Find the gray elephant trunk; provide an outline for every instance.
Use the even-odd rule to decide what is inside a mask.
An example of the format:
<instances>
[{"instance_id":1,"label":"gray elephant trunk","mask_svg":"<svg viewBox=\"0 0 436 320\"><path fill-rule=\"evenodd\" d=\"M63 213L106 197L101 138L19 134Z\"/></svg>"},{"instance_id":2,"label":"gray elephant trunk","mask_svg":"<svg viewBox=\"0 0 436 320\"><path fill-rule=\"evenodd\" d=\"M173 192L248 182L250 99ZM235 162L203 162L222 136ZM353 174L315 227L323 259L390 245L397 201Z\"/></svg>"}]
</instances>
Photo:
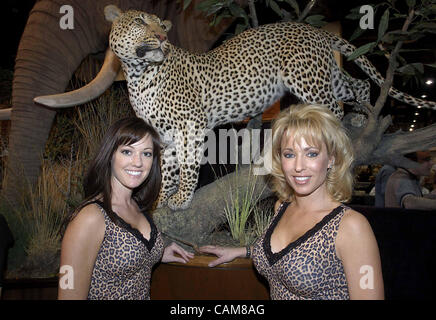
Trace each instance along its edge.
<instances>
[{"instance_id":1,"label":"gray elephant trunk","mask_svg":"<svg viewBox=\"0 0 436 320\"><path fill-rule=\"evenodd\" d=\"M59 24L60 18L59 9L61 5L54 2L43 1L36 4L31 13L19 45L14 74L12 97L11 130L9 140L7 167L2 193L12 204L17 203L17 191L36 182L40 169L41 159L55 114L55 111L33 103L33 97L43 94L52 94L65 91L73 73L78 67L83 59L90 53L105 50L105 44L100 37L89 33L96 32L91 21L87 21L87 14L75 9L75 30L63 30ZM86 29L80 27L86 25Z\"/></svg>"}]
</instances>

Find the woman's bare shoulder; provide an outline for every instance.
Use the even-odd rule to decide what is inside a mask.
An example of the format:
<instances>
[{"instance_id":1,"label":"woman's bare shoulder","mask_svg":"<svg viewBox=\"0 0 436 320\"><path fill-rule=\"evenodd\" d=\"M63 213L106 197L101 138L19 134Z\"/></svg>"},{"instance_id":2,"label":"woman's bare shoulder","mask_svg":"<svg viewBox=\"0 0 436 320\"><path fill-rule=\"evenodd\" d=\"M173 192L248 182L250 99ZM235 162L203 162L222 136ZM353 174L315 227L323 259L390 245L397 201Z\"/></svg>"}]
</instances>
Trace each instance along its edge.
<instances>
[{"instance_id":1,"label":"woman's bare shoulder","mask_svg":"<svg viewBox=\"0 0 436 320\"><path fill-rule=\"evenodd\" d=\"M339 228L338 233L343 235L346 238L352 237L353 238L362 235L370 233L372 234L372 229L366 217L361 213L350 208L347 208L341 221Z\"/></svg>"},{"instance_id":2,"label":"woman's bare shoulder","mask_svg":"<svg viewBox=\"0 0 436 320\"><path fill-rule=\"evenodd\" d=\"M79 228L82 230L96 230L104 228L105 225L103 213L101 209L98 205L94 203L90 203L81 208L70 222L68 226L69 229L74 229Z\"/></svg>"}]
</instances>

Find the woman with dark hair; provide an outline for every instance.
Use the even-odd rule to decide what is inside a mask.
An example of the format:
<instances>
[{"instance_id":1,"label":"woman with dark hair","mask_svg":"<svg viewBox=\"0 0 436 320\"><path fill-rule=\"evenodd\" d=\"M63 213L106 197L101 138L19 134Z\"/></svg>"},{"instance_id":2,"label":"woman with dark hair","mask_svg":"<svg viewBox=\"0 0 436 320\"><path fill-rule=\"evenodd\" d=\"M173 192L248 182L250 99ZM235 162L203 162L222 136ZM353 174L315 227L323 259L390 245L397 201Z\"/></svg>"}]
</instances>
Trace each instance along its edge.
<instances>
[{"instance_id":1,"label":"woman with dark hair","mask_svg":"<svg viewBox=\"0 0 436 320\"><path fill-rule=\"evenodd\" d=\"M150 281L152 268L158 261L167 262L186 262L194 256L174 243L164 249L163 240L151 218L149 212L158 196L161 182L160 164L160 144L159 137L155 130L141 119L132 117L119 120L112 125L105 136L84 180L85 199L71 216L63 238L60 263L61 271L58 293L58 299L150 299Z\"/></svg>"},{"instance_id":2,"label":"woman with dark hair","mask_svg":"<svg viewBox=\"0 0 436 320\"><path fill-rule=\"evenodd\" d=\"M325 300L342 299L383 299L384 293L379 251L373 231L364 216L343 204L351 198L353 181L351 166L353 162L353 150L350 140L340 122L326 107L317 105L294 105L280 113L272 128L272 166L273 188L279 199L275 206L275 214L268 228L252 247L238 248L206 246L199 249L204 252L217 255L218 259L210 263L210 267L241 257L253 257L253 262L258 271L269 281L271 299Z\"/></svg>"}]
</instances>

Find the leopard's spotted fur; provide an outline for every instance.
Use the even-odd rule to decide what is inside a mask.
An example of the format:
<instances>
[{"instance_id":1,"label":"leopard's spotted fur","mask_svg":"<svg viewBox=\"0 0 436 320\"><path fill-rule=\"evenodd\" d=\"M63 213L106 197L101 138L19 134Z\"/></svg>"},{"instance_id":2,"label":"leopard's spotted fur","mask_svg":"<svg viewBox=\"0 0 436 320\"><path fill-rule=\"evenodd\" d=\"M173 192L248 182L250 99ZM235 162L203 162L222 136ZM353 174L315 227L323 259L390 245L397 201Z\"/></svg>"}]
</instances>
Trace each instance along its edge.
<instances>
[{"instance_id":1,"label":"leopard's spotted fur","mask_svg":"<svg viewBox=\"0 0 436 320\"><path fill-rule=\"evenodd\" d=\"M166 145L162 158L163 184L160 197L160 204L167 202L171 209L186 209L191 202L197 182L203 147L204 131L226 123L239 121L260 114L288 90L303 102L326 105L337 117L342 118L343 111L336 101L369 101L369 82L349 77L340 71L333 56L333 50L338 50L347 57L356 49L346 41L332 34L305 24L287 22L265 25L244 32L227 41L216 49L203 54L190 53L169 43L166 36L171 25L170 21L162 21L156 16L138 11L119 12L113 23L110 38L111 49L120 58L128 84L130 100L137 116L149 121L158 130ZM365 57L360 57L354 61L380 86L384 79ZM391 88L391 95L410 104L435 107L435 103L422 101Z\"/></svg>"}]
</instances>

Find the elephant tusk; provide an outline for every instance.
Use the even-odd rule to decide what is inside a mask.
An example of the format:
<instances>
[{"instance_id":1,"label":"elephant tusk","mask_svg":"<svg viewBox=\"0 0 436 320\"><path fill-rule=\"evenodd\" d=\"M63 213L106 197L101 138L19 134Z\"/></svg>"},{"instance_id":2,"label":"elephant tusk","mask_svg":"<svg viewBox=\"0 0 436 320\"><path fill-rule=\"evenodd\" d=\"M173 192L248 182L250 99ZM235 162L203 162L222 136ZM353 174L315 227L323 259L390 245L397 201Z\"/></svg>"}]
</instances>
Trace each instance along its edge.
<instances>
[{"instance_id":1,"label":"elephant tusk","mask_svg":"<svg viewBox=\"0 0 436 320\"><path fill-rule=\"evenodd\" d=\"M34 97L33 102L53 108L65 108L83 104L96 98L102 94L105 90L111 86L117 76L120 69L120 61L112 51L111 49L107 49L105 59L102 68L95 78L87 85L79 89L64 93L52 95Z\"/></svg>"},{"instance_id":2,"label":"elephant tusk","mask_svg":"<svg viewBox=\"0 0 436 320\"><path fill-rule=\"evenodd\" d=\"M11 116L11 112L12 108L8 108L6 109L0 109L0 120L10 120Z\"/></svg>"}]
</instances>

